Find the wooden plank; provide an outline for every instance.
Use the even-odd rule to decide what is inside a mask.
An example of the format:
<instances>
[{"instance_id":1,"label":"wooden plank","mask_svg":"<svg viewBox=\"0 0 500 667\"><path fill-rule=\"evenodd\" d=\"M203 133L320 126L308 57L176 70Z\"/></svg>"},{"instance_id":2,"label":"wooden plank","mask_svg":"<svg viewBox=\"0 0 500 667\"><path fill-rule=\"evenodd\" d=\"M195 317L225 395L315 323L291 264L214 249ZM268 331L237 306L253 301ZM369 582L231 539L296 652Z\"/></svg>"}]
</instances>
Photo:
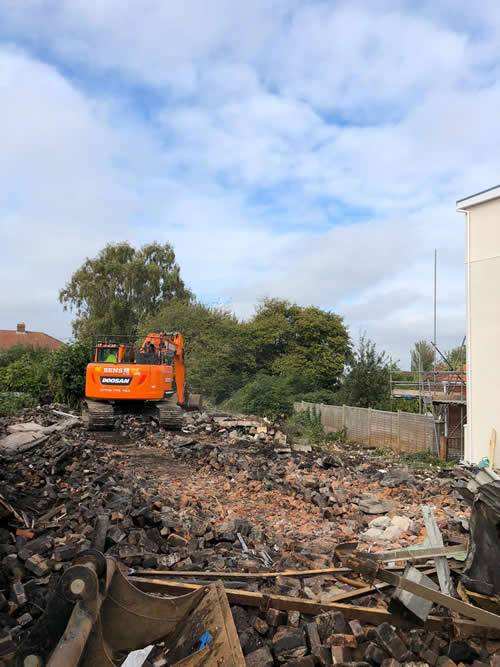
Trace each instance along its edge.
<instances>
[{"instance_id":1,"label":"wooden plank","mask_svg":"<svg viewBox=\"0 0 500 667\"><path fill-rule=\"evenodd\" d=\"M464 553L467 551L467 547L461 544L447 547L441 546L428 548L424 547L416 549L401 549L383 552L378 552L374 554L380 562L387 562L403 560L411 560L428 559L438 557L452 557L457 554Z\"/></svg>"},{"instance_id":2,"label":"wooden plank","mask_svg":"<svg viewBox=\"0 0 500 667\"><path fill-rule=\"evenodd\" d=\"M423 505L421 508L427 533L431 546L441 548L444 546L443 540L440 531L433 513L432 507ZM447 559L441 556L434 559L436 567L441 592L452 597L456 597L456 593L454 587L451 577Z\"/></svg>"},{"instance_id":3,"label":"wooden plank","mask_svg":"<svg viewBox=\"0 0 500 667\"><path fill-rule=\"evenodd\" d=\"M403 619L391 614L386 610L378 607L363 607L338 603L322 603L287 596L267 595L260 593L230 589L224 589L230 603L262 609L269 607L285 610L297 610L304 614L314 616L327 611L342 611L347 620L357 620L361 622L376 625L385 622L402 627L407 627L411 625ZM136 577L131 577L130 582L140 589L146 592L174 595L183 595L203 587L199 585L140 578ZM464 637L471 637L486 636L500 639L500 631L490 626L464 619L460 619L456 624ZM425 628L434 631L442 631L451 625L450 621L441 617L431 617L425 623Z\"/></svg>"},{"instance_id":4,"label":"wooden plank","mask_svg":"<svg viewBox=\"0 0 500 667\"><path fill-rule=\"evenodd\" d=\"M245 667L245 662L226 594L221 582L211 583L204 597L181 625L179 630L175 637L170 639L169 654L169 664L173 664L179 667L199 667L212 664L221 667ZM206 648L199 651L193 648L205 632L209 632L213 638Z\"/></svg>"},{"instance_id":5,"label":"wooden plank","mask_svg":"<svg viewBox=\"0 0 500 667\"><path fill-rule=\"evenodd\" d=\"M484 626L490 627L500 630L500 616L491 613L452 597L407 579L378 566L377 562L363 557L361 558L353 556L346 561L355 570L361 572L372 580L376 578L409 592L431 601L448 609L453 612L456 612L474 620Z\"/></svg>"},{"instance_id":6,"label":"wooden plank","mask_svg":"<svg viewBox=\"0 0 500 667\"><path fill-rule=\"evenodd\" d=\"M205 578L228 579L247 579L274 578L278 576L288 577L315 576L330 574L348 574L352 572L349 568L343 567L338 568L329 568L310 570L291 570L271 572L258 572L254 573L244 572L226 572L204 571L190 571L152 570L142 569L136 570L131 567L130 574L142 576L151 576L155 577L159 576L174 577Z\"/></svg>"}]
</instances>

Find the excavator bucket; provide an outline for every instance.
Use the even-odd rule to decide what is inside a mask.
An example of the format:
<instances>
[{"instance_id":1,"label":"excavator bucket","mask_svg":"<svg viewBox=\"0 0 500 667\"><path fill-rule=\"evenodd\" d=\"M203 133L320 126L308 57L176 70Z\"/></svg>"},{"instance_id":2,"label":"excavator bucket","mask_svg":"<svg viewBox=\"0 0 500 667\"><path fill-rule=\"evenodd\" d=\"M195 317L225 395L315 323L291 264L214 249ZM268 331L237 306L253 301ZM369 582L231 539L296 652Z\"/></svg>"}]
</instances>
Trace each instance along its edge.
<instances>
[{"instance_id":1,"label":"excavator bucket","mask_svg":"<svg viewBox=\"0 0 500 667\"><path fill-rule=\"evenodd\" d=\"M220 581L180 597L164 598L144 593L130 583L114 560L90 549L61 577L57 590L31 634L17 652L15 664L19 667L113 667L121 664L130 652L161 641L167 648L167 664L188 667L216 665L223 667L244 667L245 663L225 592Z\"/></svg>"},{"instance_id":2,"label":"excavator bucket","mask_svg":"<svg viewBox=\"0 0 500 667\"><path fill-rule=\"evenodd\" d=\"M201 394L193 394L189 393L186 402L184 406L186 410L191 410L196 411L202 409L202 403L203 403Z\"/></svg>"}]
</instances>

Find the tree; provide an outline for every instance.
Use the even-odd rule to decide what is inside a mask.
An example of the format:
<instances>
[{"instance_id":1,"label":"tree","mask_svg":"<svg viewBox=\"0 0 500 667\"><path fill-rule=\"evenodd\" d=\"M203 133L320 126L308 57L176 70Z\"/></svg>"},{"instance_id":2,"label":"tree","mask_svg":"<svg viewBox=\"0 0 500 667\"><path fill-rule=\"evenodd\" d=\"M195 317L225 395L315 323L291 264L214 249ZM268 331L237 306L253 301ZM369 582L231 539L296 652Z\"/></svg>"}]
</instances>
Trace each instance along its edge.
<instances>
[{"instance_id":1,"label":"tree","mask_svg":"<svg viewBox=\"0 0 500 667\"><path fill-rule=\"evenodd\" d=\"M390 373L393 363L384 351L378 353L374 342L361 335L357 349L355 352L343 385L338 397L346 405L357 407L387 409L390 399Z\"/></svg>"},{"instance_id":2,"label":"tree","mask_svg":"<svg viewBox=\"0 0 500 667\"><path fill-rule=\"evenodd\" d=\"M429 371L433 368L435 356L435 351L431 344L423 340L420 340L414 344L414 348L411 352L411 370L416 372L420 370L425 371Z\"/></svg>"},{"instance_id":3,"label":"tree","mask_svg":"<svg viewBox=\"0 0 500 667\"><path fill-rule=\"evenodd\" d=\"M253 414L275 419L280 415L290 415L293 411L293 389L286 377L274 376L261 372L234 394L225 405L230 409L247 414Z\"/></svg>"},{"instance_id":4,"label":"tree","mask_svg":"<svg viewBox=\"0 0 500 667\"><path fill-rule=\"evenodd\" d=\"M108 334L127 334L135 331L139 321L145 317L158 311L165 301L174 298L189 300L192 295L181 280L179 267L175 261L174 249L168 244L151 243L137 250L125 242L105 246L95 258L86 260L58 295L65 309L76 310L76 318L73 322L73 332L76 337L86 337L97 333Z\"/></svg>"},{"instance_id":5,"label":"tree","mask_svg":"<svg viewBox=\"0 0 500 667\"><path fill-rule=\"evenodd\" d=\"M341 317L337 314L314 307L302 307L281 299L265 299L259 306L255 315L246 327L249 344L254 350L256 369L269 374L285 377L293 383L296 393L327 389L333 390L339 388L339 382L351 353L349 335Z\"/></svg>"},{"instance_id":6,"label":"tree","mask_svg":"<svg viewBox=\"0 0 500 667\"><path fill-rule=\"evenodd\" d=\"M444 355L453 369L458 370L462 369L462 368L466 362L466 349L465 345L456 347L445 353Z\"/></svg>"}]
</instances>

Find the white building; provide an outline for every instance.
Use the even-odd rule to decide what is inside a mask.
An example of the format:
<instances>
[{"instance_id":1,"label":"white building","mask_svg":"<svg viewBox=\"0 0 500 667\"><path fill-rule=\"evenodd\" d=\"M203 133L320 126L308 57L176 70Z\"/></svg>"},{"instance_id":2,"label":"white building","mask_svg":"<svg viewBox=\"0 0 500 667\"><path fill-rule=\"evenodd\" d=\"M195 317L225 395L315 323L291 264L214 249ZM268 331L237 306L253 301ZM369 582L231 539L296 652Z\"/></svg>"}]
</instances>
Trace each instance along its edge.
<instances>
[{"instance_id":1,"label":"white building","mask_svg":"<svg viewBox=\"0 0 500 667\"><path fill-rule=\"evenodd\" d=\"M494 467L500 467L500 268L500 185L458 201L455 208L465 213L466 233L467 352L467 426L465 431L464 458L475 463L490 456L490 437L494 427L499 439L494 458Z\"/></svg>"}]
</instances>

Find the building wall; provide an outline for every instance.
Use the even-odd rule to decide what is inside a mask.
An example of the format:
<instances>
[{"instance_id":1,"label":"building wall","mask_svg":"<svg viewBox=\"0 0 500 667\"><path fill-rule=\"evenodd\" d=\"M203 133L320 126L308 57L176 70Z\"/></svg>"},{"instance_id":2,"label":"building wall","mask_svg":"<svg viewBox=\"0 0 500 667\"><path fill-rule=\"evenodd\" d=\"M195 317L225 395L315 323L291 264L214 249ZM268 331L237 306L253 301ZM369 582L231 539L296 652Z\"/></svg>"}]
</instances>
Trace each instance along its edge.
<instances>
[{"instance_id":1,"label":"building wall","mask_svg":"<svg viewBox=\"0 0 500 667\"><path fill-rule=\"evenodd\" d=\"M500 372L500 198L471 207L467 212L467 252L466 259L467 281L467 361L468 389L467 393L468 435L470 442L465 444L465 457L476 463L489 455L489 442L493 427L497 431L499 442L495 455L495 466L500 467L500 389L498 381Z\"/></svg>"}]
</instances>

